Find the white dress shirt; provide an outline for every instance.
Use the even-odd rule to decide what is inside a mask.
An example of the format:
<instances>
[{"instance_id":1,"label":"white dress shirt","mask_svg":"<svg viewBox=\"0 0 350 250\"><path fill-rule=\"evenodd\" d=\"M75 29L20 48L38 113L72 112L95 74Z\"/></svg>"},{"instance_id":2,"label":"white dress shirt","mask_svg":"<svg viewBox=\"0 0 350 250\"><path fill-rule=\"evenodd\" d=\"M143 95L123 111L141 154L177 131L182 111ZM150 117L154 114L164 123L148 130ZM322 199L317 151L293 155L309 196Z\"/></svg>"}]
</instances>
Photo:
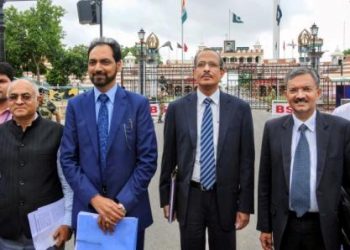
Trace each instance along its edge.
<instances>
[{"instance_id":1,"label":"white dress shirt","mask_svg":"<svg viewBox=\"0 0 350 250\"><path fill-rule=\"evenodd\" d=\"M318 206L316 196L316 192L317 170L317 152L316 129L316 110L308 120L304 122L300 120L293 114L293 118L294 122L292 138L291 153L290 177L290 188L291 188L293 168L295 152L300 137L300 133L299 129L300 125L305 124L308 128L305 132L306 137L309 145L310 153L310 207L309 212L318 212ZM289 198L289 206L291 209L291 202Z\"/></svg>"},{"instance_id":2,"label":"white dress shirt","mask_svg":"<svg viewBox=\"0 0 350 250\"><path fill-rule=\"evenodd\" d=\"M192 181L200 182L200 148L201 130L202 120L205 108L204 100L208 97L211 98L212 102L211 105L213 121L214 144L214 156L216 161L217 150L217 146L219 131L219 121L220 99L220 90L218 89L210 96L206 96L201 92L197 89L197 139L196 154L194 167L192 177Z\"/></svg>"}]
</instances>

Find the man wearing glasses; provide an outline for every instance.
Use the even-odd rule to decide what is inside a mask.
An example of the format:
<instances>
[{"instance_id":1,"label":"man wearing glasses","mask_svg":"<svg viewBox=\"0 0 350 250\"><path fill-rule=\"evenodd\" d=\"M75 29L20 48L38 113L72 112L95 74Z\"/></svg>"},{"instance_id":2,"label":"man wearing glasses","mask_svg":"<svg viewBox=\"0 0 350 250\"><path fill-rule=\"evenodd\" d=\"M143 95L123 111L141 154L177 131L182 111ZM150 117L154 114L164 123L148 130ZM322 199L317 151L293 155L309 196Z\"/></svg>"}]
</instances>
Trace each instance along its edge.
<instances>
[{"instance_id":1,"label":"man wearing glasses","mask_svg":"<svg viewBox=\"0 0 350 250\"><path fill-rule=\"evenodd\" d=\"M171 175L175 168L178 168L176 201L175 210L180 226L181 250L205 250L206 230L208 230L209 249L236 250L236 231L244 228L248 224L250 215L253 211L254 171L254 147L252 115L249 105L238 98L220 91L219 84L224 74L223 60L215 50L205 49L198 52L194 60L194 78L198 87L197 91L175 101L169 105L165 120L163 157L160 179L160 204L164 211L164 215L168 220L169 214L169 203Z\"/></svg>"},{"instance_id":2,"label":"man wearing glasses","mask_svg":"<svg viewBox=\"0 0 350 250\"><path fill-rule=\"evenodd\" d=\"M27 214L39 208L65 197L65 211L64 224L57 229L53 236L57 248L64 249L64 243L71 238L71 220L72 192L63 175L60 167L57 163L57 156L63 129L61 125L42 118L36 112L38 104L38 89L34 84L26 80L21 79L9 84L8 97L9 108L13 119L0 125L0 238L0 249L21 249L30 250L34 248L28 221Z\"/></svg>"}]
</instances>

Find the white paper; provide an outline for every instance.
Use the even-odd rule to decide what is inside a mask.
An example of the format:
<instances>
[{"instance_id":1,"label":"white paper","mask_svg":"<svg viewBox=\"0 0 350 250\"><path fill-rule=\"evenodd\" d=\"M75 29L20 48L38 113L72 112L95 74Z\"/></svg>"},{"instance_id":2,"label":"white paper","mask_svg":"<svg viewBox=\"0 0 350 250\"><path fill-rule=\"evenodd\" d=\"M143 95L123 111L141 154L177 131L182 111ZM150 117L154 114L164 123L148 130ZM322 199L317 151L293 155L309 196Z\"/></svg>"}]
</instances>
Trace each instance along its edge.
<instances>
[{"instance_id":1,"label":"white paper","mask_svg":"<svg viewBox=\"0 0 350 250\"><path fill-rule=\"evenodd\" d=\"M52 236L59 226L63 224L64 218L65 207L64 206L64 198L63 198L55 202L39 208L35 211L28 214L28 218L32 236L34 245L36 250L45 250L50 247L55 245L55 242Z\"/></svg>"}]
</instances>

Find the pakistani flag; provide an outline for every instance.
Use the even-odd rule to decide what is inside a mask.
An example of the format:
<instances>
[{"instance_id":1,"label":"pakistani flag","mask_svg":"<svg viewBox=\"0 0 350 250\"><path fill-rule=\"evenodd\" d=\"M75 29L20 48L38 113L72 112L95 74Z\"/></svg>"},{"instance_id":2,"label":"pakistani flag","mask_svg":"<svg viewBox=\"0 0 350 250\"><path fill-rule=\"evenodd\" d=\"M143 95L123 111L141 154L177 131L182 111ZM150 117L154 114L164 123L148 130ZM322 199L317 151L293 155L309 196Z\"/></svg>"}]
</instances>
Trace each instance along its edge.
<instances>
[{"instance_id":1,"label":"pakistani flag","mask_svg":"<svg viewBox=\"0 0 350 250\"><path fill-rule=\"evenodd\" d=\"M181 11L182 9L181 13L182 11L181 15L182 25L187 19L187 12L185 6L185 0L182 0L182 4Z\"/></svg>"},{"instance_id":2,"label":"pakistani flag","mask_svg":"<svg viewBox=\"0 0 350 250\"><path fill-rule=\"evenodd\" d=\"M282 11L279 4L277 5L276 18L277 24L279 27L280 23L282 16Z\"/></svg>"},{"instance_id":3,"label":"pakistani flag","mask_svg":"<svg viewBox=\"0 0 350 250\"><path fill-rule=\"evenodd\" d=\"M240 16L239 16L234 13L231 14L233 14L232 21L234 23L243 23L243 21L242 21Z\"/></svg>"}]
</instances>

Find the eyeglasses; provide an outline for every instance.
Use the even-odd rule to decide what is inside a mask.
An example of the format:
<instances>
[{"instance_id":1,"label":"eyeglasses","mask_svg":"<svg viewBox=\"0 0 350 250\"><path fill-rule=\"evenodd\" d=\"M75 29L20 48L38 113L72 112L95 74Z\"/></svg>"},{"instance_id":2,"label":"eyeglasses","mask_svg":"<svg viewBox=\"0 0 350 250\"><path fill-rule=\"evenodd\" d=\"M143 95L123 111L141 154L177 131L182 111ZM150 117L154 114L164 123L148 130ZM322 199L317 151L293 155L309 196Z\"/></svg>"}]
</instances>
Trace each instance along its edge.
<instances>
[{"instance_id":1,"label":"eyeglasses","mask_svg":"<svg viewBox=\"0 0 350 250\"><path fill-rule=\"evenodd\" d=\"M210 61L209 62L203 61L201 61L197 63L196 67L199 68L204 68L207 64L209 68L218 68L220 65L214 62Z\"/></svg>"},{"instance_id":2,"label":"eyeglasses","mask_svg":"<svg viewBox=\"0 0 350 250\"><path fill-rule=\"evenodd\" d=\"M12 101L17 101L19 97L20 97L23 102L28 102L34 97L31 94L27 93L23 93L21 94L10 94L8 97L9 100Z\"/></svg>"}]
</instances>

